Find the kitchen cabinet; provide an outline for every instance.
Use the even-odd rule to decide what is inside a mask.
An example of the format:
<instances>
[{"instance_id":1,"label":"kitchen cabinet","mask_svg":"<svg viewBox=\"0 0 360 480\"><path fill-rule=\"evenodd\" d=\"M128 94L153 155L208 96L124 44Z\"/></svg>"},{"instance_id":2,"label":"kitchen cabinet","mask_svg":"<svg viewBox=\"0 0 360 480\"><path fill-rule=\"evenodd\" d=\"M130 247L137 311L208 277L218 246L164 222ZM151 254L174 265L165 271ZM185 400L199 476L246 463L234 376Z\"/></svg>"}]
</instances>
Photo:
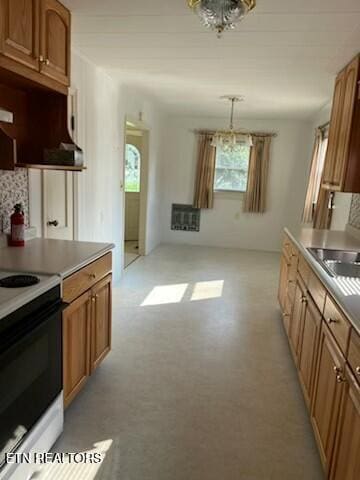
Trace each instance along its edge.
<instances>
[{"instance_id":1,"label":"kitchen cabinet","mask_svg":"<svg viewBox=\"0 0 360 480\"><path fill-rule=\"evenodd\" d=\"M321 459L326 473L328 473L334 446L335 436L340 407L341 398L345 380L344 374L345 368L345 360L341 352L337 346L332 335L323 321L321 331L313 400L311 418L320 453Z\"/></svg>"},{"instance_id":2,"label":"kitchen cabinet","mask_svg":"<svg viewBox=\"0 0 360 480\"><path fill-rule=\"evenodd\" d=\"M67 94L67 88L70 83L70 54L71 16L69 10L62 5L58 0L0 0L0 83L5 82L22 86L28 88L40 85L63 94Z\"/></svg>"},{"instance_id":3,"label":"kitchen cabinet","mask_svg":"<svg viewBox=\"0 0 360 480\"><path fill-rule=\"evenodd\" d=\"M74 273L63 281L63 300L70 304L63 312L63 339L64 403L67 407L84 386L90 376L101 363L111 349L112 307L112 281L111 266L112 255L109 253Z\"/></svg>"},{"instance_id":4,"label":"kitchen cabinet","mask_svg":"<svg viewBox=\"0 0 360 480\"><path fill-rule=\"evenodd\" d=\"M70 12L61 4L56 0L40 0L41 9L40 10L40 72L45 75L67 86L70 84Z\"/></svg>"},{"instance_id":5,"label":"kitchen cabinet","mask_svg":"<svg viewBox=\"0 0 360 480\"><path fill-rule=\"evenodd\" d=\"M38 0L0 0L0 52L5 56L33 70L39 70L39 5Z\"/></svg>"},{"instance_id":6,"label":"kitchen cabinet","mask_svg":"<svg viewBox=\"0 0 360 480\"><path fill-rule=\"evenodd\" d=\"M92 306L93 310L92 314L91 337L92 341L91 354L91 370L94 371L111 349L111 318L112 314L111 307L112 303L111 298L112 293L111 288L112 280L112 276L109 275L97 284L92 291Z\"/></svg>"},{"instance_id":7,"label":"kitchen cabinet","mask_svg":"<svg viewBox=\"0 0 360 480\"><path fill-rule=\"evenodd\" d=\"M300 278L299 277L296 283L296 287L293 308L292 314L290 318L289 337L290 346L296 363L297 364L299 356L299 342L301 331L304 313L305 307L307 301L305 293L305 289Z\"/></svg>"},{"instance_id":8,"label":"kitchen cabinet","mask_svg":"<svg viewBox=\"0 0 360 480\"><path fill-rule=\"evenodd\" d=\"M309 295L306 300L301 329L301 333L299 343L299 356L298 369L299 377L305 400L308 407L310 409L314 381L315 371L322 318L321 314L312 298Z\"/></svg>"},{"instance_id":9,"label":"kitchen cabinet","mask_svg":"<svg viewBox=\"0 0 360 480\"><path fill-rule=\"evenodd\" d=\"M360 336L305 257L286 235L286 242L281 261L281 271L285 270L284 263L288 266L287 273L281 275L279 291L279 301L281 289L288 288L284 308L280 302L285 329L296 366L305 401L310 413L311 421L323 466L328 480L354 480L360 478L360 365ZM297 252L297 272L289 274L289 252ZM289 278L295 278L295 284L289 283ZM292 296L288 293L294 288L295 292Z\"/></svg>"},{"instance_id":10,"label":"kitchen cabinet","mask_svg":"<svg viewBox=\"0 0 360 480\"><path fill-rule=\"evenodd\" d=\"M88 378L90 373L90 331L91 309L91 296L90 292L86 292L66 308L63 313L63 371L64 397L65 405L68 405L82 389Z\"/></svg>"},{"instance_id":11,"label":"kitchen cabinet","mask_svg":"<svg viewBox=\"0 0 360 480\"><path fill-rule=\"evenodd\" d=\"M342 402L335 447L330 477L331 480L356 480L360 478L360 389L360 385L347 367L345 375L345 382L344 393Z\"/></svg>"},{"instance_id":12,"label":"kitchen cabinet","mask_svg":"<svg viewBox=\"0 0 360 480\"><path fill-rule=\"evenodd\" d=\"M360 193L360 152L359 148L360 144L360 87L359 83L360 77L360 71L359 66L360 56L358 55L340 72L336 78L333 98L333 104L329 132L329 138L323 176L322 187L334 191Z\"/></svg>"}]
</instances>

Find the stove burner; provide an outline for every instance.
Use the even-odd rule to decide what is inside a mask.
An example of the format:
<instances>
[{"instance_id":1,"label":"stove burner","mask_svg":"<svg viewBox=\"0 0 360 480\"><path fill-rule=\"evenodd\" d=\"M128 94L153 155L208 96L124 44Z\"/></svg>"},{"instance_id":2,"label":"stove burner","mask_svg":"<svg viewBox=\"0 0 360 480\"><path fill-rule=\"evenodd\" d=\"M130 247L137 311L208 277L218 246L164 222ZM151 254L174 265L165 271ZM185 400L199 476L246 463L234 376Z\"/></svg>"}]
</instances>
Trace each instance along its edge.
<instances>
[{"instance_id":1,"label":"stove burner","mask_svg":"<svg viewBox=\"0 0 360 480\"><path fill-rule=\"evenodd\" d=\"M0 279L0 287L7 288L19 288L31 286L35 285L41 281L38 277L30 275L13 275Z\"/></svg>"}]
</instances>

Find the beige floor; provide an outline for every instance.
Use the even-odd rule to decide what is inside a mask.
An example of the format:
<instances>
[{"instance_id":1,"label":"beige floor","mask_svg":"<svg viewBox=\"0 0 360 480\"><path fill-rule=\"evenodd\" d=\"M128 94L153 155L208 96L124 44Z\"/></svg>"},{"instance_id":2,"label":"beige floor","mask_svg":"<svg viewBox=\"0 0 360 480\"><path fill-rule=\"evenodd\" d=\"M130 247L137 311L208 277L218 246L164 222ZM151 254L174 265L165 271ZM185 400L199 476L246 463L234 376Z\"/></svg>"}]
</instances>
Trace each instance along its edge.
<instances>
[{"instance_id":1,"label":"beige floor","mask_svg":"<svg viewBox=\"0 0 360 480\"><path fill-rule=\"evenodd\" d=\"M114 312L113 351L66 413L65 432L56 446L57 451L88 451L95 447L109 452L99 472L85 474L84 466L73 467L71 479L88 480L255 480L317 480L323 478L310 424L282 326L276 299L279 256L274 254L210 248L162 246L149 256L140 258L125 275L121 285L114 293ZM65 473L56 478L68 478Z\"/></svg>"},{"instance_id":2,"label":"beige floor","mask_svg":"<svg viewBox=\"0 0 360 480\"><path fill-rule=\"evenodd\" d=\"M139 258L138 241L126 241L125 243L124 256L124 263L125 269L137 259Z\"/></svg>"}]
</instances>

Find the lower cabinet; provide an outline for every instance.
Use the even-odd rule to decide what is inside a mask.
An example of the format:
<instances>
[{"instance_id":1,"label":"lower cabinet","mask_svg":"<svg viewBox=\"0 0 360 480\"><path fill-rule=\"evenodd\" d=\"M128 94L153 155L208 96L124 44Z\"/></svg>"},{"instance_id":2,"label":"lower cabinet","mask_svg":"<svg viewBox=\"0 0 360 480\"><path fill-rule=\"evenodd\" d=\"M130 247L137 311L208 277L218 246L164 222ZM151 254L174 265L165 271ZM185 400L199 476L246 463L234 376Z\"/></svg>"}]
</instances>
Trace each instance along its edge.
<instances>
[{"instance_id":1,"label":"lower cabinet","mask_svg":"<svg viewBox=\"0 0 360 480\"><path fill-rule=\"evenodd\" d=\"M65 407L69 405L86 383L89 377L100 364L111 349L112 307L112 274L107 272L111 264L103 257L92 264L77 272L64 281L64 300L72 303L63 311L63 378L64 400ZM74 295L74 282L76 283L78 296L76 299L72 299ZM88 280L91 286L86 286L87 282L79 282L79 279Z\"/></svg>"},{"instance_id":2,"label":"lower cabinet","mask_svg":"<svg viewBox=\"0 0 360 480\"><path fill-rule=\"evenodd\" d=\"M328 290L304 255L301 254L286 234L283 249L279 290L279 298L289 345L295 361L305 401L311 416L311 421L327 480L360 480L360 336ZM298 258L296 275L290 274L289 251L297 251Z\"/></svg>"},{"instance_id":3,"label":"lower cabinet","mask_svg":"<svg viewBox=\"0 0 360 480\"><path fill-rule=\"evenodd\" d=\"M111 327L112 323L111 318L112 311L111 307L112 303L111 298L111 291L112 277L109 275L95 286L92 291L92 310L91 333L91 371L95 370L104 358L109 352L111 348Z\"/></svg>"},{"instance_id":4,"label":"lower cabinet","mask_svg":"<svg viewBox=\"0 0 360 480\"><path fill-rule=\"evenodd\" d=\"M315 386L312 407L311 418L320 453L321 459L326 473L329 472L331 458L334 447L335 436L340 408L341 398L344 387L345 378L344 374L345 368L345 359L336 344L324 321L323 321L321 331L318 358L315 381Z\"/></svg>"},{"instance_id":5,"label":"lower cabinet","mask_svg":"<svg viewBox=\"0 0 360 480\"><path fill-rule=\"evenodd\" d=\"M314 381L319 339L321 327L322 317L314 302L311 297L308 296L305 302L305 307L303 316L301 337L299 343L299 356L298 369L299 377L307 406L310 410Z\"/></svg>"},{"instance_id":6,"label":"lower cabinet","mask_svg":"<svg viewBox=\"0 0 360 480\"><path fill-rule=\"evenodd\" d=\"M352 374L348 367L345 374L346 383L342 402L338 429L330 478L332 480L358 480L360 477L360 386Z\"/></svg>"},{"instance_id":7,"label":"lower cabinet","mask_svg":"<svg viewBox=\"0 0 360 480\"><path fill-rule=\"evenodd\" d=\"M64 402L66 407L70 403L84 386L90 373L90 331L91 309L91 292L86 292L63 311L63 373L64 395Z\"/></svg>"}]
</instances>

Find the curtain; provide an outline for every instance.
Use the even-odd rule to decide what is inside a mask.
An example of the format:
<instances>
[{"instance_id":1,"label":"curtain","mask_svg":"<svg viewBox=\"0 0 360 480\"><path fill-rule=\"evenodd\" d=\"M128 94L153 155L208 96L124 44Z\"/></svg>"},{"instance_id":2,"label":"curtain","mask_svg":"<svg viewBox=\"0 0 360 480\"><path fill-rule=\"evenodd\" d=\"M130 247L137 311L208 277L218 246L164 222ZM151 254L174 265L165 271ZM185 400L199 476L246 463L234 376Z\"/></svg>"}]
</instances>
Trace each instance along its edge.
<instances>
[{"instance_id":1,"label":"curtain","mask_svg":"<svg viewBox=\"0 0 360 480\"><path fill-rule=\"evenodd\" d=\"M311 166L309 178L307 191L305 201L302 220L303 223L311 223L314 218L314 207L317 202L318 198L319 186L321 181L321 177L322 173L319 167L323 138L323 132L320 128L316 129L314 146L312 156Z\"/></svg>"},{"instance_id":2,"label":"curtain","mask_svg":"<svg viewBox=\"0 0 360 480\"><path fill-rule=\"evenodd\" d=\"M212 144L212 135L204 133L205 134L199 134L198 139L198 154L197 169L195 183L195 191L193 204L194 208L211 209L213 208L213 188L215 171L216 149Z\"/></svg>"},{"instance_id":3,"label":"curtain","mask_svg":"<svg viewBox=\"0 0 360 480\"><path fill-rule=\"evenodd\" d=\"M316 206L314 217L313 227L316 229L329 229L331 225L332 216L333 208L333 204L332 206L334 196L334 192L321 188L319 194L318 200Z\"/></svg>"},{"instance_id":4,"label":"curtain","mask_svg":"<svg viewBox=\"0 0 360 480\"><path fill-rule=\"evenodd\" d=\"M248 177L247 191L245 195L244 210L246 212L259 213L264 213L266 209L267 188L270 154L271 136L259 136L253 135L253 145L250 154Z\"/></svg>"}]
</instances>

